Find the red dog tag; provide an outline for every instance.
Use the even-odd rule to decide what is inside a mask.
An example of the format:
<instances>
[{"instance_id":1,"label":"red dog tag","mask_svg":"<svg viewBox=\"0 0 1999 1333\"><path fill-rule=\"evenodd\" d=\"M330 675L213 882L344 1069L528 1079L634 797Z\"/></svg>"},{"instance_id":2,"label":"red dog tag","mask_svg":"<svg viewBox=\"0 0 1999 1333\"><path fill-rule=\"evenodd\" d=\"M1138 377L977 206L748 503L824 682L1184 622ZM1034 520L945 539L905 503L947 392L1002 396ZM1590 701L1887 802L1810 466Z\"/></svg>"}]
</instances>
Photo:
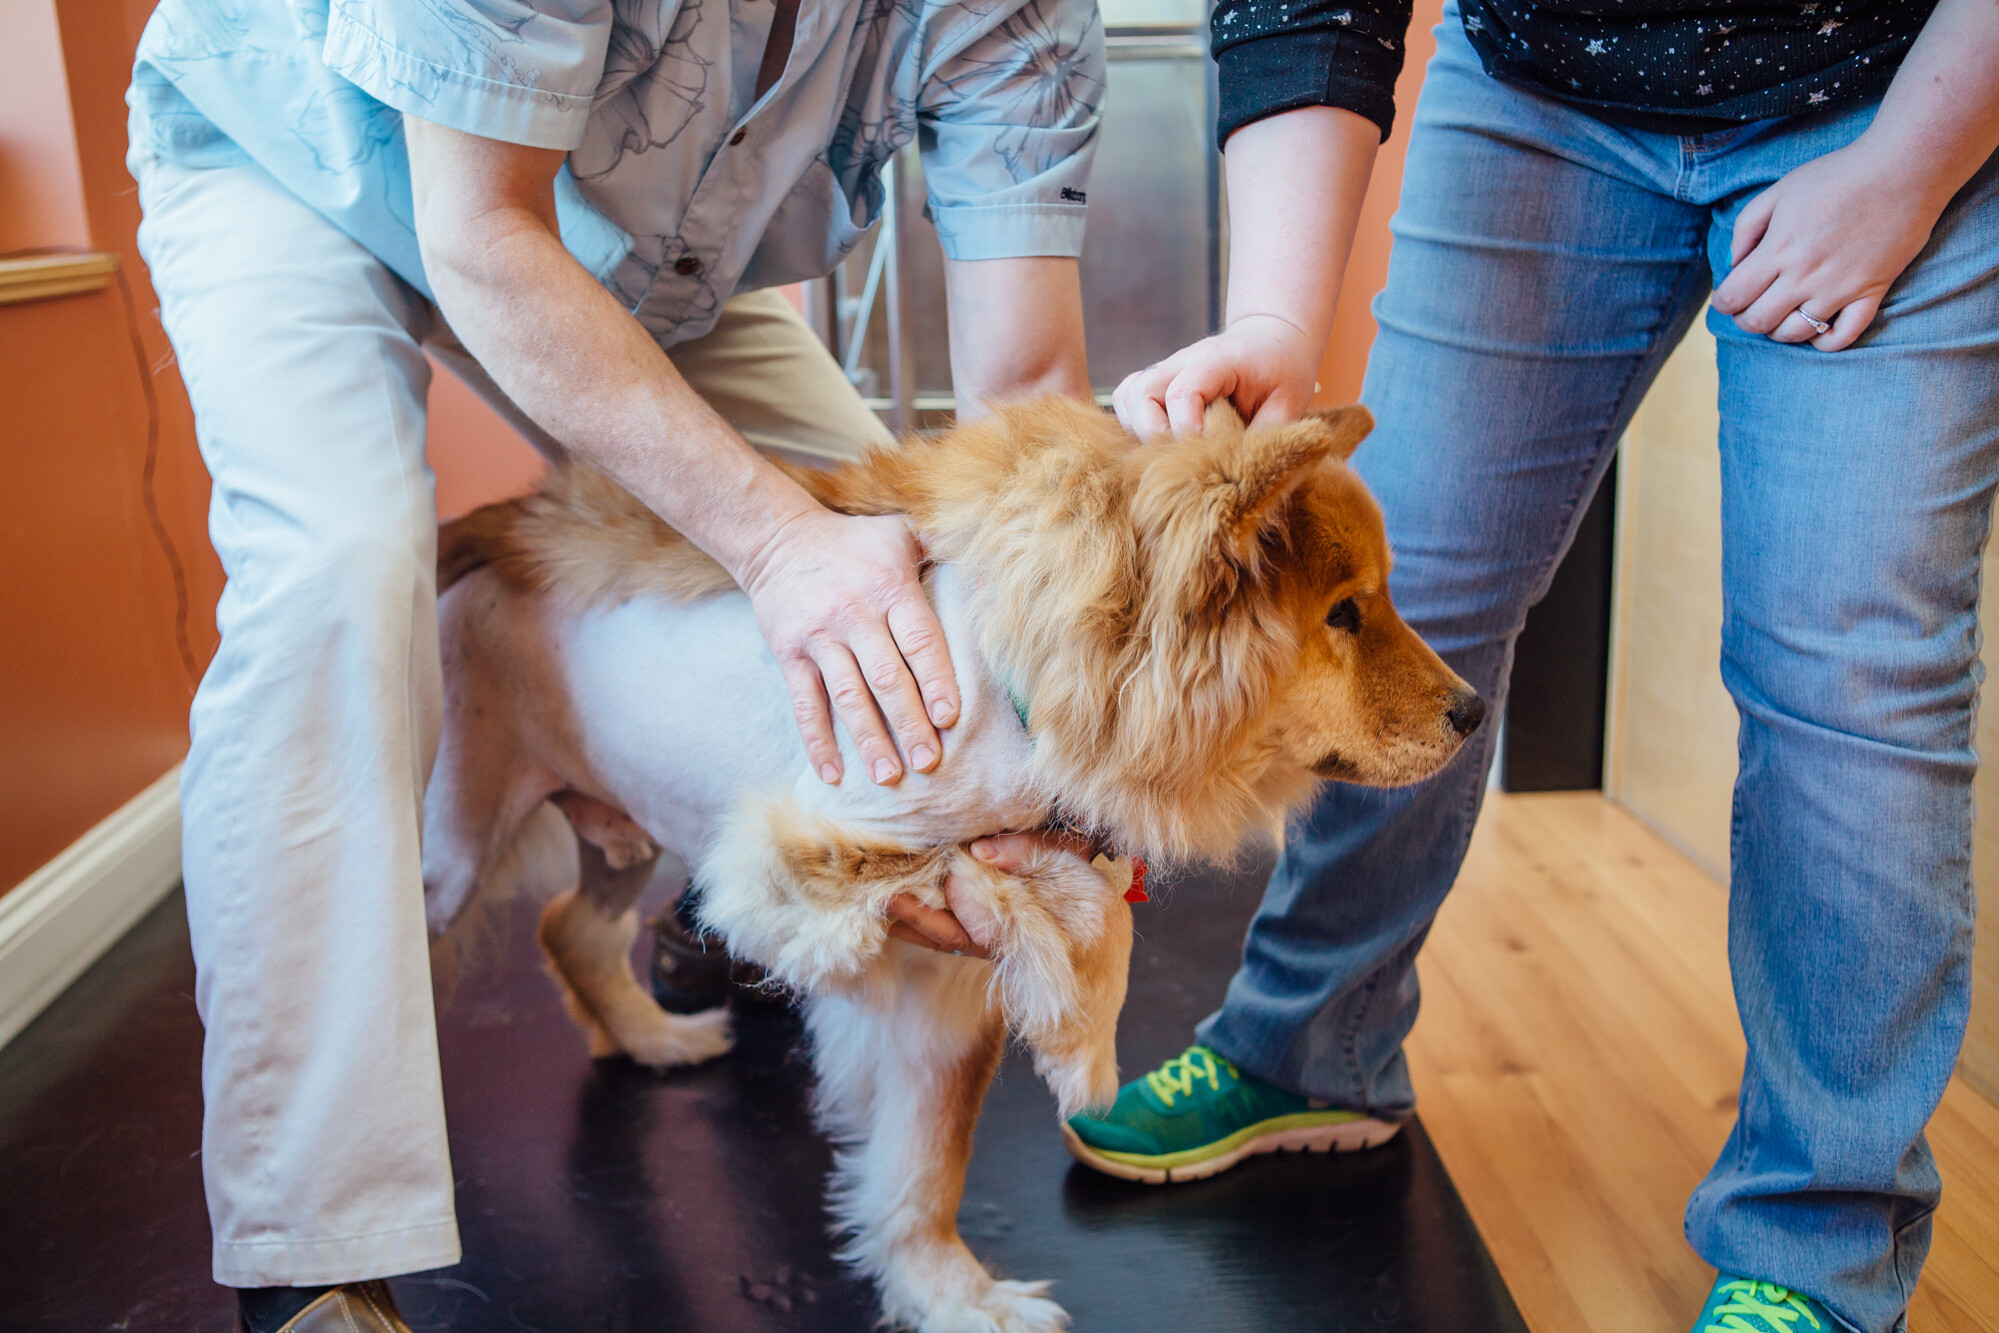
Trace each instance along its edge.
<instances>
[{"instance_id":1,"label":"red dog tag","mask_svg":"<svg viewBox=\"0 0 1999 1333\"><path fill-rule=\"evenodd\" d=\"M1145 862L1140 858L1132 857L1133 872L1131 884L1124 894L1125 901L1129 903L1140 903L1149 901L1149 896L1145 888L1147 869Z\"/></svg>"}]
</instances>

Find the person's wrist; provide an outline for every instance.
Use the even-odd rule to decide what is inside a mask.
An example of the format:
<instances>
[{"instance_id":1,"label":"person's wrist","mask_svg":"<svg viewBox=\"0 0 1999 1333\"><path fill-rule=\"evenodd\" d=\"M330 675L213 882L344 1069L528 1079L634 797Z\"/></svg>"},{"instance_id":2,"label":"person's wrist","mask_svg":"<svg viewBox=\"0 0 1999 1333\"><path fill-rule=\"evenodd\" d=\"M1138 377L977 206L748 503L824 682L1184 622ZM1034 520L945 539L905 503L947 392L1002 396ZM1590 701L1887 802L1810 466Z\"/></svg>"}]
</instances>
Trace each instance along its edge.
<instances>
[{"instance_id":1,"label":"person's wrist","mask_svg":"<svg viewBox=\"0 0 1999 1333\"><path fill-rule=\"evenodd\" d=\"M775 503L752 508L753 519L735 532L728 551L717 552L717 558L738 585L755 598L774 570L786 563L785 552L811 529L815 520L830 513L802 490L792 485L797 497L774 496Z\"/></svg>"},{"instance_id":2,"label":"person's wrist","mask_svg":"<svg viewBox=\"0 0 1999 1333\"><path fill-rule=\"evenodd\" d=\"M1308 319L1301 315L1274 310L1252 309L1239 312L1230 312L1224 324L1224 332L1232 333L1243 332L1296 340L1302 344L1314 341Z\"/></svg>"},{"instance_id":3,"label":"person's wrist","mask_svg":"<svg viewBox=\"0 0 1999 1333\"><path fill-rule=\"evenodd\" d=\"M1297 312L1267 309L1251 309L1229 314L1224 326L1224 336L1278 347L1283 355L1315 370L1323 357L1329 333L1317 331L1309 317Z\"/></svg>"},{"instance_id":4,"label":"person's wrist","mask_svg":"<svg viewBox=\"0 0 1999 1333\"><path fill-rule=\"evenodd\" d=\"M1871 195L1885 202L1902 202L1934 220L1968 179L1970 172L1955 172L1947 158L1914 142L1891 126L1882 126L1878 120L1842 151L1865 182Z\"/></svg>"},{"instance_id":5,"label":"person's wrist","mask_svg":"<svg viewBox=\"0 0 1999 1333\"><path fill-rule=\"evenodd\" d=\"M1255 346L1276 395L1286 397L1302 394L1301 400L1291 406L1301 411L1317 388L1316 376L1325 354L1328 337L1316 334L1294 314L1254 310L1230 316L1223 335Z\"/></svg>"}]
</instances>

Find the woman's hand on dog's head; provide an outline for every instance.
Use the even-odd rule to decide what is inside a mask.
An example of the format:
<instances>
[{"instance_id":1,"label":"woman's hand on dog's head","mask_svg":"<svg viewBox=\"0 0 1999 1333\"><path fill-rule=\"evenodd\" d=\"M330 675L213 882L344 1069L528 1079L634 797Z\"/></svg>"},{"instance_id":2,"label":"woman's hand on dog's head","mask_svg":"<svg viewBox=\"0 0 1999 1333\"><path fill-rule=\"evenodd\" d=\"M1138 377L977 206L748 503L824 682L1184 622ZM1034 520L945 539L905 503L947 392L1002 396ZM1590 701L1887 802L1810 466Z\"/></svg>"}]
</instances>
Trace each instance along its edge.
<instances>
[{"instance_id":1,"label":"woman's hand on dog's head","mask_svg":"<svg viewBox=\"0 0 1999 1333\"><path fill-rule=\"evenodd\" d=\"M1200 435L1206 406L1218 398L1229 398L1246 421L1254 425L1282 424L1297 419L1309 408L1324 344L1286 317L1251 313L1232 318L1229 327L1125 378L1112 399L1122 425L1147 441L1162 434Z\"/></svg>"},{"instance_id":2,"label":"woman's hand on dog's head","mask_svg":"<svg viewBox=\"0 0 1999 1333\"><path fill-rule=\"evenodd\" d=\"M904 516L848 516L815 506L782 524L743 581L765 638L781 666L813 771L829 784L839 783L844 770L832 720L835 713L853 740L871 779L889 785L904 776L904 760L919 773L933 770L942 755L938 729L958 720L959 696L942 627L921 586L918 572L926 554Z\"/></svg>"}]
</instances>

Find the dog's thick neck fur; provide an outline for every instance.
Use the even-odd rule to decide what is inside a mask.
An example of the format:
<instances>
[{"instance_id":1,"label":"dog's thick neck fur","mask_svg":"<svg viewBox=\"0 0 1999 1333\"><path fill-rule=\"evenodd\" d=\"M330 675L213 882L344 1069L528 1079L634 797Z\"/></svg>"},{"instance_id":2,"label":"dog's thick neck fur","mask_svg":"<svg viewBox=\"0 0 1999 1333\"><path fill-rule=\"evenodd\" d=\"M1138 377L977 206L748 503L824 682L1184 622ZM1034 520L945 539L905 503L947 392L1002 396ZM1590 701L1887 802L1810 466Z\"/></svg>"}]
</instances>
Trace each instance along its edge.
<instances>
[{"instance_id":1,"label":"dog's thick neck fur","mask_svg":"<svg viewBox=\"0 0 1999 1333\"><path fill-rule=\"evenodd\" d=\"M1034 784L1069 821L1127 851L1165 862L1229 857L1249 827L1273 828L1309 791L1314 775L1272 741L1274 664L1297 655L1299 630L1280 600L1254 594L1285 556L1283 515L1296 485L1344 441L1321 424L1249 433L1223 403L1210 413L1211 448L1196 439L1162 450L1141 444L1087 403L1050 399L1000 412L937 438L913 438L834 471L794 473L819 499L843 513L908 513L934 558L958 565L977 589L982 635L978 651L1027 706ZM487 524L475 514L457 526L463 548L511 580L581 602L619 601L648 592L683 600L731 587L728 576L612 480L573 466ZM470 566L448 546L439 559L446 584ZM1355 440L1367 428L1363 412L1349 430Z\"/></svg>"}]
</instances>

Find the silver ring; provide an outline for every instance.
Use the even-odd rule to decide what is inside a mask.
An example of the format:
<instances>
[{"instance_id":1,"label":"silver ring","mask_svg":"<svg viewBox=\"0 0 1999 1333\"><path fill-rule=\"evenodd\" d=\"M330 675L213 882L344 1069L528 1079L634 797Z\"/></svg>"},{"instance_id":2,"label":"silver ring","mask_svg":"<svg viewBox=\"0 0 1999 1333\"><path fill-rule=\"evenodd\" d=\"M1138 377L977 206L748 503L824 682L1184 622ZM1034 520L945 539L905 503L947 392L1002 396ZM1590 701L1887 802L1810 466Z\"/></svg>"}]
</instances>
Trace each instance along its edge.
<instances>
[{"instance_id":1,"label":"silver ring","mask_svg":"<svg viewBox=\"0 0 1999 1333\"><path fill-rule=\"evenodd\" d=\"M1828 333L1832 326L1830 322L1819 318L1813 315L1801 305L1794 312L1820 335Z\"/></svg>"}]
</instances>

